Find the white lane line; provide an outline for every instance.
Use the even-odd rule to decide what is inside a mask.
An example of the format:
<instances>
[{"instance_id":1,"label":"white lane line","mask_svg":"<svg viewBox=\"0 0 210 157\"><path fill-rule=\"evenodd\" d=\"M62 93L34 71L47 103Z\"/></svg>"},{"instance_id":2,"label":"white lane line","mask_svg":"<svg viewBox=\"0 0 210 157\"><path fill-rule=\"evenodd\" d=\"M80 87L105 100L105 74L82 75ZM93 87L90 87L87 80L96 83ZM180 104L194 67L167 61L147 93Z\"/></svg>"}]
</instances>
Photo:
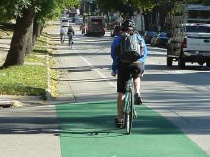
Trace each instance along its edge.
<instances>
[{"instance_id":1,"label":"white lane line","mask_svg":"<svg viewBox=\"0 0 210 157\"><path fill-rule=\"evenodd\" d=\"M102 78L107 79L109 79L107 77L98 70L89 62L88 61L88 60L84 58L84 57L77 53L83 61L87 63L93 70L99 74ZM116 89L116 86L113 82L107 81L110 85ZM111 74L110 73L110 75L111 75Z\"/></svg>"}]
</instances>

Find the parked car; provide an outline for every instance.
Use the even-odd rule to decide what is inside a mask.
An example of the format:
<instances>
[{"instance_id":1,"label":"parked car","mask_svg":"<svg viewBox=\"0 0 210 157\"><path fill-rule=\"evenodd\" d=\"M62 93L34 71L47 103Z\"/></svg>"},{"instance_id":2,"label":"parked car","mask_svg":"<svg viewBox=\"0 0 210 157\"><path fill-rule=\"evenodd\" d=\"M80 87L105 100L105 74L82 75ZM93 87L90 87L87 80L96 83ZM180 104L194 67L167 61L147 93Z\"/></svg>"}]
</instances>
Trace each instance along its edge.
<instances>
[{"instance_id":1,"label":"parked car","mask_svg":"<svg viewBox=\"0 0 210 157\"><path fill-rule=\"evenodd\" d=\"M111 29L111 35L110 33L111 37L112 37L120 35L120 31L121 27L120 25L116 25L112 31Z\"/></svg>"},{"instance_id":2,"label":"parked car","mask_svg":"<svg viewBox=\"0 0 210 157\"><path fill-rule=\"evenodd\" d=\"M157 34L159 33L152 31L146 31L144 34L144 39L146 44L150 44L151 42L152 37Z\"/></svg>"},{"instance_id":3,"label":"parked car","mask_svg":"<svg viewBox=\"0 0 210 157\"><path fill-rule=\"evenodd\" d=\"M151 41L151 46L164 47L166 48L167 46L168 41L169 37L168 39L168 34L164 32L160 32L156 37L154 36L152 43Z\"/></svg>"}]
</instances>

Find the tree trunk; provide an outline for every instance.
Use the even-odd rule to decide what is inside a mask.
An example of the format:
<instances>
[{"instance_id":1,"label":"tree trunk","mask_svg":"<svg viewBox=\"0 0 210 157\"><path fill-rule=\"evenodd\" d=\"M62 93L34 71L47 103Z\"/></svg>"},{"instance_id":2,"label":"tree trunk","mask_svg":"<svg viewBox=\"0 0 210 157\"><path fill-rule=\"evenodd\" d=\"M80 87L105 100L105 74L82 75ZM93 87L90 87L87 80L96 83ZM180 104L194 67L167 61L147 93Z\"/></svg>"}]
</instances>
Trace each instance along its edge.
<instances>
[{"instance_id":1,"label":"tree trunk","mask_svg":"<svg viewBox=\"0 0 210 157\"><path fill-rule=\"evenodd\" d=\"M45 24L45 22L42 22L40 30L40 36L42 34Z\"/></svg>"},{"instance_id":2,"label":"tree trunk","mask_svg":"<svg viewBox=\"0 0 210 157\"><path fill-rule=\"evenodd\" d=\"M7 55L5 63L3 64L1 68L6 68L10 66L17 65L22 65L24 64L27 39L28 39L27 37L29 29L33 20L34 15L35 13L34 9L29 8L22 10L22 16L17 18L13 36L11 41L10 48Z\"/></svg>"},{"instance_id":3,"label":"tree trunk","mask_svg":"<svg viewBox=\"0 0 210 157\"><path fill-rule=\"evenodd\" d=\"M33 41L32 36L33 38L32 34L33 36L33 20L30 27L29 28L28 35L27 39L28 37L27 42L26 49L26 53L27 55L32 53L33 51Z\"/></svg>"},{"instance_id":4,"label":"tree trunk","mask_svg":"<svg viewBox=\"0 0 210 157\"><path fill-rule=\"evenodd\" d=\"M37 37L41 37L40 36L42 33L44 26L44 22L42 20L42 22L38 24L38 31L37 29L38 33L37 31Z\"/></svg>"},{"instance_id":5,"label":"tree trunk","mask_svg":"<svg viewBox=\"0 0 210 157\"><path fill-rule=\"evenodd\" d=\"M39 38L43 30L43 26L44 26L43 22L37 22L36 18L35 17L33 28L33 39L32 37L33 41L33 45L34 45L37 38L38 36Z\"/></svg>"},{"instance_id":6,"label":"tree trunk","mask_svg":"<svg viewBox=\"0 0 210 157\"><path fill-rule=\"evenodd\" d=\"M36 18L35 16L33 27L33 39L32 37L33 41L33 47L35 44L35 42L37 38L38 27L38 23Z\"/></svg>"}]
</instances>

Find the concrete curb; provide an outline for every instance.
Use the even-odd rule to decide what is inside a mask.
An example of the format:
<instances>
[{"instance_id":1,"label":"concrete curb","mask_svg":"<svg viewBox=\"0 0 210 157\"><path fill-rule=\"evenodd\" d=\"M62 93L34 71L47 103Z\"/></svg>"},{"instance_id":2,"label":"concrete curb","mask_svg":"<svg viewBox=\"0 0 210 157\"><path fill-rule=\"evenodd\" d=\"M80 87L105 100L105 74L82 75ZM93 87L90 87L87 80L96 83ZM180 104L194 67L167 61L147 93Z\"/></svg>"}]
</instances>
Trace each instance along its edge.
<instances>
[{"instance_id":1,"label":"concrete curb","mask_svg":"<svg viewBox=\"0 0 210 157\"><path fill-rule=\"evenodd\" d=\"M46 100L50 100L48 101L52 100L50 86L50 73L49 58L49 54L46 55L47 65L47 89L45 89L46 93ZM49 48L49 43L48 45L49 41L49 38L47 38L47 51L49 52L52 50L50 49Z\"/></svg>"}]
</instances>

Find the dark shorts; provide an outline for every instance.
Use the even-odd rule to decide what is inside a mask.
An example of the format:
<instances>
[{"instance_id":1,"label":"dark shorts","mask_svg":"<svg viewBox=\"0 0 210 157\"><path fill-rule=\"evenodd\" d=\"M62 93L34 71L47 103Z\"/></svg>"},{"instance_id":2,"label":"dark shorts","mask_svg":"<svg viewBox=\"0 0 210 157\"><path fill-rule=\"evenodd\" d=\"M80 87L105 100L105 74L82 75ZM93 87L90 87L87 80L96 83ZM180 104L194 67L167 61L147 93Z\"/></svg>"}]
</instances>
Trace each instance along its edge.
<instances>
[{"instance_id":1,"label":"dark shorts","mask_svg":"<svg viewBox=\"0 0 210 157\"><path fill-rule=\"evenodd\" d=\"M144 63L140 62L135 63L129 64L124 63L120 63L118 67L118 71L117 86L117 92L125 93L126 91L126 84L129 79L130 75L129 71L131 71L133 75L133 78L136 78L141 76L144 72Z\"/></svg>"}]
</instances>

